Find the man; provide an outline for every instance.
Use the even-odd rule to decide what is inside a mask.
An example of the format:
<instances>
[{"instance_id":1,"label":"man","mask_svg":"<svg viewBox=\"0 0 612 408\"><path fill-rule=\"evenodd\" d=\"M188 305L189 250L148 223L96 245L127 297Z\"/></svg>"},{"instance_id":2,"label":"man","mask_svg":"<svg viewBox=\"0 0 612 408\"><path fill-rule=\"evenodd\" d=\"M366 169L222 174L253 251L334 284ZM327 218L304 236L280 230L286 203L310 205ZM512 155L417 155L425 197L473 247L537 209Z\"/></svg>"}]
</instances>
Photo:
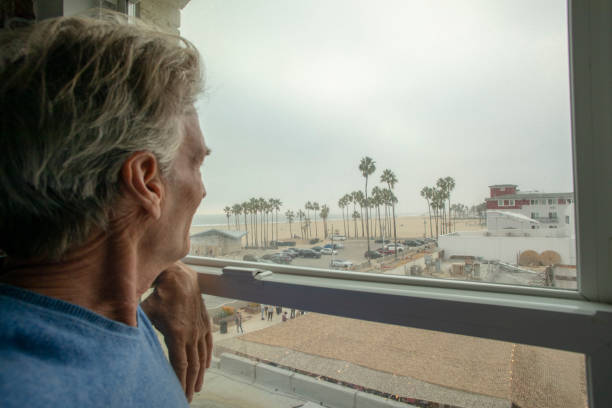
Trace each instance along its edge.
<instances>
[{"instance_id":1,"label":"man","mask_svg":"<svg viewBox=\"0 0 612 408\"><path fill-rule=\"evenodd\" d=\"M238 311L237 310L235 317L235 322L237 333L244 333L243 327L242 326L242 316L240 312Z\"/></svg>"},{"instance_id":2,"label":"man","mask_svg":"<svg viewBox=\"0 0 612 408\"><path fill-rule=\"evenodd\" d=\"M188 41L120 21L117 16L107 16L104 21L80 17L59 18L0 33L0 247L7 255L0 276L0 407L33 407L132 406L165 407L187 406L187 400L201 387L204 370L210 363L211 341L208 318L200 296L195 273L176 261L188 254L190 221L205 193L200 168L209 151L204 142L193 103L202 86L199 55ZM164 335L174 371L167 362L144 310ZM140 297L154 284L156 291L139 307Z\"/></svg>"}]
</instances>

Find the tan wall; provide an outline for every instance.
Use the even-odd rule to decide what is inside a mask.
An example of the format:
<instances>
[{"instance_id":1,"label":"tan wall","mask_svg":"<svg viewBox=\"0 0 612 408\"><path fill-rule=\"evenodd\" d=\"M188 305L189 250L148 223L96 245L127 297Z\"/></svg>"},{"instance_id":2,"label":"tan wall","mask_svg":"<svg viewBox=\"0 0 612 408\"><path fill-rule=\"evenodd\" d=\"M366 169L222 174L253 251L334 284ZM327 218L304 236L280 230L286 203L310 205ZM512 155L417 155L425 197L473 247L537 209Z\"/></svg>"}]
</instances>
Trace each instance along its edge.
<instances>
[{"instance_id":1,"label":"tan wall","mask_svg":"<svg viewBox=\"0 0 612 408\"><path fill-rule=\"evenodd\" d=\"M220 256L228 254L232 252L239 251L241 248L241 240L237 240L215 236L211 236L209 237L202 237L191 239L191 245L190 254L194 255L209 256Z\"/></svg>"}]
</instances>

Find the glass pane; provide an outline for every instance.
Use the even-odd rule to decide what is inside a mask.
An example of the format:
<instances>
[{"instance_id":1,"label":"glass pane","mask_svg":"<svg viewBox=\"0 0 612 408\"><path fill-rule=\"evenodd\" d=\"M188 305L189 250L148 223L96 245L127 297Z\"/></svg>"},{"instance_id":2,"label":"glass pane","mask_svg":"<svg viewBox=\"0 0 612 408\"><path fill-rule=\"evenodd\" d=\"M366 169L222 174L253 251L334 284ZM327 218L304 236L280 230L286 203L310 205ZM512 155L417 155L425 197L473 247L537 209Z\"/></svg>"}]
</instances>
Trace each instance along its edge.
<instances>
[{"instance_id":1,"label":"glass pane","mask_svg":"<svg viewBox=\"0 0 612 408\"><path fill-rule=\"evenodd\" d=\"M429 2L389 1L383 2L335 0L302 3L218 1L189 2L182 15L182 34L195 43L206 61L207 90L197 105L206 139L215 152L202 171L208 194L193 220L193 253L234 258L253 257L300 265L371 272L570 289L577 290L574 202L573 190L566 2L494 1ZM286 244L302 250L337 245L337 254L304 252L305 257L291 258L281 254Z\"/></svg>"},{"instance_id":2,"label":"glass pane","mask_svg":"<svg viewBox=\"0 0 612 408\"><path fill-rule=\"evenodd\" d=\"M275 366L285 370L288 376L295 372L375 396L408 402L418 407L531 407L542 408L587 407L585 364L584 355L575 353L524 345L312 313L295 311L293 319L291 309L268 307L273 316L262 316L260 305L229 299L216 298L205 295L206 302L215 321L214 352L217 357L224 353L229 353ZM205 382L204 391L194 399L194 406L206 406L219 392L215 381ZM235 402L241 398L243 384L238 382L232 395L226 395L226 403ZM301 397L292 393L283 393L286 397L310 400L318 403L318 395ZM237 330L235 314L238 310L241 314L242 331ZM262 388L270 396L277 392L273 388ZM222 360L220 372L226 372ZM212 377L219 371L213 368ZM277 389L283 389L280 380Z\"/></svg>"}]
</instances>

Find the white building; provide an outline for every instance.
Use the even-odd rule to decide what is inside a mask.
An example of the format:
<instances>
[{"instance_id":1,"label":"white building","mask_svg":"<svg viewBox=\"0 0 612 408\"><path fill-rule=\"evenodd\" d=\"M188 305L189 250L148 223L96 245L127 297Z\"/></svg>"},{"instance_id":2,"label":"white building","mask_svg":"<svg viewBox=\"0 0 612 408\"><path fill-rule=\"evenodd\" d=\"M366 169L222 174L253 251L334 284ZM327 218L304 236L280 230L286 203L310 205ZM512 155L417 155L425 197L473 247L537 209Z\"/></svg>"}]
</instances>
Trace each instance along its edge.
<instances>
[{"instance_id":1,"label":"white building","mask_svg":"<svg viewBox=\"0 0 612 408\"><path fill-rule=\"evenodd\" d=\"M576 249L573 193L518 192L516 185L507 184L490 186L492 196L486 199L487 209L487 231L456 232L438 237L438 246L444 250L444 257L469 255L491 260L496 260L517 265L521 252L534 251L540 254L546 251L556 252L561 258L561 264L576 265Z\"/></svg>"},{"instance_id":2,"label":"white building","mask_svg":"<svg viewBox=\"0 0 612 408\"><path fill-rule=\"evenodd\" d=\"M510 214L518 214L529 218L539 222L537 224L532 224L529 228L536 229L561 229L572 235L567 229L567 225L574 223L574 194L570 192L568 193L546 193L535 191L522 192L518 190L517 185L510 184L490 185L490 197L486 198L487 218L487 229L491 232L496 231L497 220L489 225L489 215L492 215L494 219L499 217L499 211Z\"/></svg>"}]
</instances>

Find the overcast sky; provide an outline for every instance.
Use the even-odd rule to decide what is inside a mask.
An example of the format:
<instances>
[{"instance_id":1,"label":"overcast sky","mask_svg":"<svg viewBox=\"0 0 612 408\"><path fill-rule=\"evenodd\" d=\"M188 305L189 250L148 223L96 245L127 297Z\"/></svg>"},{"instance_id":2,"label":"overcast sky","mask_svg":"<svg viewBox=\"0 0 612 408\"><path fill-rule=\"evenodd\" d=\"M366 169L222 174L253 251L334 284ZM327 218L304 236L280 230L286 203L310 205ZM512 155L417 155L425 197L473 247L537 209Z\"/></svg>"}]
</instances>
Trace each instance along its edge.
<instances>
[{"instance_id":1,"label":"overcast sky","mask_svg":"<svg viewBox=\"0 0 612 408\"><path fill-rule=\"evenodd\" d=\"M347 192L363 188L364 180L357 169L360 159L367 155L377 161L371 186L378 182L383 169L393 169L399 181L396 187L399 213L420 213L426 211L426 203L419 195L421 188L444 176L454 176L456 184L451 200L472 206L488 196L488 184L517 183L521 190L573 192L566 1L537 0L426 1L286 0L192 0L181 13L181 33L199 48L206 66L206 91L198 103L201 126L213 153L204 164L203 177L208 193L198 212L221 213L223 207L255 197L280 198L284 210L302 208L306 200L327 203L336 214L338 199Z\"/></svg>"}]
</instances>

